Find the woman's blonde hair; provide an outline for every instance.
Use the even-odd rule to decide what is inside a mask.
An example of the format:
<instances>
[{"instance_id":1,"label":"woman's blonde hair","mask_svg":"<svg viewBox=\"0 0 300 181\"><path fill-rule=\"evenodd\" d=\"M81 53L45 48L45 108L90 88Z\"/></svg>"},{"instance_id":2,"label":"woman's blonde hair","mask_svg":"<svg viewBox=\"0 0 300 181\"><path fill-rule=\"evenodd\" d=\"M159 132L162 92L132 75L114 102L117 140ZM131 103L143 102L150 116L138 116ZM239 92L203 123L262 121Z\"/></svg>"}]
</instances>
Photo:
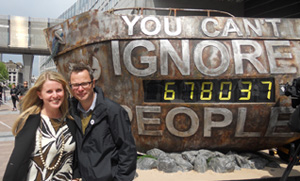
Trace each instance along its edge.
<instances>
[{"instance_id":1,"label":"woman's blonde hair","mask_svg":"<svg viewBox=\"0 0 300 181\"><path fill-rule=\"evenodd\" d=\"M60 106L60 110L62 113L63 117L67 117L71 119L73 119L72 118L69 113L68 100L70 93L70 88L67 82L61 74L57 72L53 71L44 71L38 78L34 85L30 88L22 99L20 103L21 105L21 110L24 110L23 111L19 116L15 122L12 129L13 134L16 136L24 126L27 119L31 114L38 114L40 113L43 106L43 100L41 100L37 94L37 92L41 90L44 84L47 80L55 81L63 85L64 91L64 99L62 105Z\"/></svg>"}]
</instances>

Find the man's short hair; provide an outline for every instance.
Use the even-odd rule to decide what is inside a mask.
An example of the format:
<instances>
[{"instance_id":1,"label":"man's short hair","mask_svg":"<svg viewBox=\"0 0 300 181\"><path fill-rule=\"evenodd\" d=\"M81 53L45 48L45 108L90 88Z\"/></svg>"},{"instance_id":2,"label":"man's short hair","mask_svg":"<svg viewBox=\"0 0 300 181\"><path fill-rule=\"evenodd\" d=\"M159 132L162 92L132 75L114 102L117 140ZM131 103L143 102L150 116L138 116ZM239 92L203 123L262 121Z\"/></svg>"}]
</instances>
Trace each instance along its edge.
<instances>
[{"instance_id":1,"label":"man's short hair","mask_svg":"<svg viewBox=\"0 0 300 181\"><path fill-rule=\"evenodd\" d=\"M71 68L70 73L69 71L69 75L68 78L69 76L69 80L71 75L74 71L76 73L81 72L85 70L87 70L89 74L91 80L92 82L94 78L93 75L93 71L91 67L87 64L85 64L81 62L80 63L74 64Z\"/></svg>"}]
</instances>

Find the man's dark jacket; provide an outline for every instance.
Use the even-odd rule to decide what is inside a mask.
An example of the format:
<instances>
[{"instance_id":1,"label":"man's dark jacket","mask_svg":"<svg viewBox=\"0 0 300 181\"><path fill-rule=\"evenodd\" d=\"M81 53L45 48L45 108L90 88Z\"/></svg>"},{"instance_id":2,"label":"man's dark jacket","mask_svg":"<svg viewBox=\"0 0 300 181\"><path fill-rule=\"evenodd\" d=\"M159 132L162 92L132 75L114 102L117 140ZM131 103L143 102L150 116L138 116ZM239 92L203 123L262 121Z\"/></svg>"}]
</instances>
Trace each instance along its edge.
<instances>
[{"instance_id":1,"label":"man's dark jacket","mask_svg":"<svg viewBox=\"0 0 300 181\"><path fill-rule=\"evenodd\" d=\"M33 153L35 146L36 135L36 131L40 124L41 118L40 114L33 114L28 117L28 118L22 130L19 132L15 138L15 145L12 153L7 165L6 170L4 174L3 181L22 181L27 179L27 174L29 170L29 165L32 152ZM68 120L67 118L67 124L73 137L75 137L76 127L73 120Z\"/></svg>"},{"instance_id":2,"label":"man's dark jacket","mask_svg":"<svg viewBox=\"0 0 300 181\"><path fill-rule=\"evenodd\" d=\"M75 171L75 177L81 177L85 181L105 181L118 180L131 181L135 177L137 153L135 143L131 131L131 127L127 112L118 104L104 97L102 90L98 86L94 89L97 94L96 106L95 107L90 121L85 131L84 136L81 130L81 122L80 113L77 109L78 101L74 98L71 99L71 114L74 118L78 129L76 135L76 140L78 159L78 170Z\"/></svg>"}]
</instances>

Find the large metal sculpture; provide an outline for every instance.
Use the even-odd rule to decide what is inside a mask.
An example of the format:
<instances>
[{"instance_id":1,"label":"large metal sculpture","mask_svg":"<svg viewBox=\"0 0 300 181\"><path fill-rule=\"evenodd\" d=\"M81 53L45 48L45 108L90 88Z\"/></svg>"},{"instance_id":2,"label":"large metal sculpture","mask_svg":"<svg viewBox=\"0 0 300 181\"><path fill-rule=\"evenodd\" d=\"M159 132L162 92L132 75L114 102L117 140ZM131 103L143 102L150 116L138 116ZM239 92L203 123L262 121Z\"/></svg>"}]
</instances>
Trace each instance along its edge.
<instances>
[{"instance_id":1,"label":"large metal sculpture","mask_svg":"<svg viewBox=\"0 0 300 181\"><path fill-rule=\"evenodd\" d=\"M45 30L46 37L49 47L53 47L53 42L59 33L63 42L60 46L58 52L54 59L58 70L66 77L71 65L78 62L83 62L92 66L95 71L95 77L99 86L103 88L106 96L119 103L127 110L131 119L132 129L138 150L145 151L155 147L167 151L179 151L199 149L203 148L224 151L232 150L241 151L245 150L252 151L275 147L289 143L299 138L299 134L292 132L287 125L288 119L293 110L290 103L290 98L280 94L280 84L284 84L299 76L300 44L300 19L270 19L205 16L189 16L119 15L112 13L101 13L97 10L93 10L74 17Z\"/></svg>"}]
</instances>

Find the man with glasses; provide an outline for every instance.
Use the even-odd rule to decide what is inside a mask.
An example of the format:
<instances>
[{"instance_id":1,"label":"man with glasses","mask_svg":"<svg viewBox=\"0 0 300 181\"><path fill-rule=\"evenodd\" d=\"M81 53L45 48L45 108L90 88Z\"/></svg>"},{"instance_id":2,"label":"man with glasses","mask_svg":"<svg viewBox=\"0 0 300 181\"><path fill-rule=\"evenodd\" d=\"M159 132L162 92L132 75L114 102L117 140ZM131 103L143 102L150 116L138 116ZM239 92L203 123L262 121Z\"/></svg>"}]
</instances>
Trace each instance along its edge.
<instances>
[{"instance_id":1,"label":"man with glasses","mask_svg":"<svg viewBox=\"0 0 300 181\"><path fill-rule=\"evenodd\" d=\"M74 177L79 178L85 181L99 180L103 181L118 180L123 180L130 181L134 179L136 168L136 163L137 155L135 143L131 132L131 128L129 118L127 112L118 104L103 96L102 88L95 86L92 69L87 65L80 63L73 66L69 74L70 86L74 97L70 100L71 106L71 115L74 117L78 130L76 134L77 156L77 162L78 168L74 172Z\"/></svg>"}]
</instances>

